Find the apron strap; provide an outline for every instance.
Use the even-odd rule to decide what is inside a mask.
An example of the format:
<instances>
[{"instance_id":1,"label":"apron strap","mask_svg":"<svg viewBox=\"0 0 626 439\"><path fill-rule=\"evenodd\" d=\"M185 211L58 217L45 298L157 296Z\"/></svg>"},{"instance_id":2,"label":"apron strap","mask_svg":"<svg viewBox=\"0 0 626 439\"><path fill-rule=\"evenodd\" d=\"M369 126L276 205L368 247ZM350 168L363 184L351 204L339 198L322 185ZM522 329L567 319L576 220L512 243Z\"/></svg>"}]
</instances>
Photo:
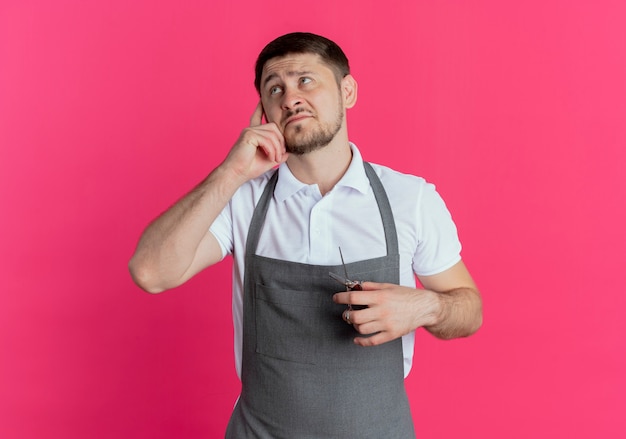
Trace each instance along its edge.
<instances>
[{"instance_id":1,"label":"apron strap","mask_svg":"<svg viewBox=\"0 0 626 439\"><path fill-rule=\"evenodd\" d=\"M399 246L393 213L385 190L380 180L372 167L368 162L363 162L365 171L369 179L373 192L378 204L381 216L386 239L387 255L394 255L399 254Z\"/></svg>"},{"instance_id":2,"label":"apron strap","mask_svg":"<svg viewBox=\"0 0 626 439\"><path fill-rule=\"evenodd\" d=\"M260 232L263 226L269 203L273 195L275 186L278 179L278 168L271 177L264 190L254 211L254 212L249 229L246 245L246 255L251 255L255 254L260 237Z\"/></svg>"}]
</instances>

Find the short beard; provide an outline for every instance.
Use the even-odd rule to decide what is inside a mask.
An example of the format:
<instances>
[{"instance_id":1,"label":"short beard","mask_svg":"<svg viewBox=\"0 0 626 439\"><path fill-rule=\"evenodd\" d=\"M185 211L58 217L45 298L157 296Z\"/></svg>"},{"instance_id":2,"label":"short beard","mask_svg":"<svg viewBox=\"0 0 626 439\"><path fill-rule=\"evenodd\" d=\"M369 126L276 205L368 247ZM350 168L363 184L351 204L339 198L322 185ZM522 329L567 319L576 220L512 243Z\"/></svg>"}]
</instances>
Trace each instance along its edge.
<instances>
[{"instance_id":1,"label":"short beard","mask_svg":"<svg viewBox=\"0 0 626 439\"><path fill-rule=\"evenodd\" d=\"M338 116L333 125L329 124L324 126L319 126L319 127L302 138L292 141L285 138L285 143L286 151L295 155L303 155L320 149L328 145L335 137L342 127L343 119L343 108L339 107ZM299 126L294 126L295 134L299 134L303 128Z\"/></svg>"}]
</instances>

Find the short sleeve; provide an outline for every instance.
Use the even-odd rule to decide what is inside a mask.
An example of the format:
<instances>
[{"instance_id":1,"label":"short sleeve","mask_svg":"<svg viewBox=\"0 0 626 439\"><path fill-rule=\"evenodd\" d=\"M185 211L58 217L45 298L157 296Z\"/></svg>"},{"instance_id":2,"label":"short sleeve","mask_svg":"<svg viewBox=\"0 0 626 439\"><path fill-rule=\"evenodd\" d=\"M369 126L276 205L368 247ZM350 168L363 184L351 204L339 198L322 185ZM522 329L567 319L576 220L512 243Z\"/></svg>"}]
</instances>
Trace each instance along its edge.
<instances>
[{"instance_id":1,"label":"short sleeve","mask_svg":"<svg viewBox=\"0 0 626 439\"><path fill-rule=\"evenodd\" d=\"M209 231L214 235L220 246L222 251L222 257L232 253L234 240L233 234L232 209L231 202L229 202L212 224Z\"/></svg>"},{"instance_id":2,"label":"short sleeve","mask_svg":"<svg viewBox=\"0 0 626 439\"><path fill-rule=\"evenodd\" d=\"M444 271L457 263L461 260L461 247L456 226L446 205L433 184L428 183L422 186L417 206L418 241L416 251L413 258L413 271L418 275L433 275Z\"/></svg>"}]
</instances>

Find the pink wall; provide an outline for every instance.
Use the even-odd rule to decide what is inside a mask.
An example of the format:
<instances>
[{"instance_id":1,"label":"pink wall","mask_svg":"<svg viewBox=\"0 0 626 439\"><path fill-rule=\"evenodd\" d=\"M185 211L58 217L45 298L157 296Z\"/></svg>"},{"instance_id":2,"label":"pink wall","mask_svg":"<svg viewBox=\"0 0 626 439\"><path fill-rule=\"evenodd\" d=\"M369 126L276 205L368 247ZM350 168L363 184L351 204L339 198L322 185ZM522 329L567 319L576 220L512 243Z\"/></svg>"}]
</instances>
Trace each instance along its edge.
<instances>
[{"instance_id":1,"label":"pink wall","mask_svg":"<svg viewBox=\"0 0 626 439\"><path fill-rule=\"evenodd\" d=\"M485 327L472 339L441 342L420 331L414 369L407 382L420 438L617 438L626 432L626 321L625 317L626 203L626 4L622 1L417 1L391 2L322 0L311 3L272 1L4 1L0 6L0 435L8 439L91 438L216 438L222 435L239 386L233 366L229 262L207 271L175 291L152 297L133 286L125 266L146 223L206 175L224 156L256 105L251 71L256 54L272 37L294 30L314 31L335 39L347 51L360 87L359 104L348 114L352 136L368 158L435 181L459 225L466 261L482 290L485 302Z\"/></svg>"}]
</instances>

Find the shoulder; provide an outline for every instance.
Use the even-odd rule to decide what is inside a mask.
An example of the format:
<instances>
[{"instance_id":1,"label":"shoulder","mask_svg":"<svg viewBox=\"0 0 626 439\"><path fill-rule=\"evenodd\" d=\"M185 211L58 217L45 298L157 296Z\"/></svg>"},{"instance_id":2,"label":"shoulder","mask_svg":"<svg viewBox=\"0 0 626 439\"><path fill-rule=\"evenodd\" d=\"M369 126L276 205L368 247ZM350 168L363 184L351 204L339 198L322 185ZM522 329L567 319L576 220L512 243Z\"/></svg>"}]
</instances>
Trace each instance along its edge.
<instances>
[{"instance_id":1,"label":"shoulder","mask_svg":"<svg viewBox=\"0 0 626 439\"><path fill-rule=\"evenodd\" d=\"M223 253L232 252L239 242L245 242L245 238L252 217L255 209L271 177L275 171L271 170L254 179L248 181L238 188L225 207L212 224L210 229L222 246Z\"/></svg>"},{"instance_id":2,"label":"shoulder","mask_svg":"<svg viewBox=\"0 0 626 439\"><path fill-rule=\"evenodd\" d=\"M427 217L440 218L447 217L450 215L445 202L437 190L436 186L422 177L410 174L400 172L389 167L377 164L371 164L374 170L380 179L384 188L397 221L406 220L410 222L418 218L420 223Z\"/></svg>"},{"instance_id":3,"label":"shoulder","mask_svg":"<svg viewBox=\"0 0 626 439\"><path fill-rule=\"evenodd\" d=\"M276 169L272 169L257 177L246 182L236 191L231 200L231 204L240 202L256 204L261 196L271 178L276 171Z\"/></svg>"},{"instance_id":4,"label":"shoulder","mask_svg":"<svg viewBox=\"0 0 626 439\"><path fill-rule=\"evenodd\" d=\"M413 198L421 196L426 191L436 191L434 184L428 182L422 177L411 174L403 173L386 166L374 163L370 163L376 174L380 179L389 198L400 197L408 197Z\"/></svg>"}]
</instances>

